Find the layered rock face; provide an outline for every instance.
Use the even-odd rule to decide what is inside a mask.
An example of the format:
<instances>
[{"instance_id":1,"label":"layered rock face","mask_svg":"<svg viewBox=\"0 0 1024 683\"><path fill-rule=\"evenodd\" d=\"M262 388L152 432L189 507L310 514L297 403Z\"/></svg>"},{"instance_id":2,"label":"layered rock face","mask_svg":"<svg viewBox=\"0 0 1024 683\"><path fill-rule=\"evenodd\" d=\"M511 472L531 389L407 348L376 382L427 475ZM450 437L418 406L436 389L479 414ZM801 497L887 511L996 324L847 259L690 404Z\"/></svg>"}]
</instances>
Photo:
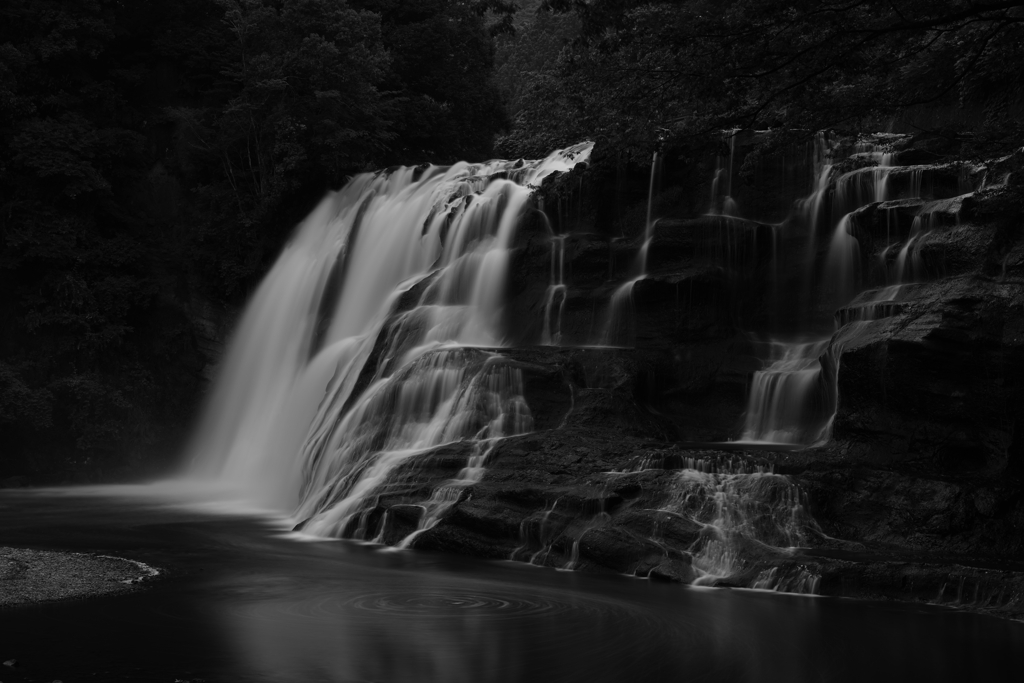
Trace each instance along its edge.
<instances>
[{"instance_id":1,"label":"layered rock face","mask_svg":"<svg viewBox=\"0 0 1024 683\"><path fill-rule=\"evenodd\" d=\"M746 150L758 134L735 131L706 185L673 188L661 154L652 165L648 198L614 227L594 211L606 189L582 164L545 177L509 238L500 333L420 364L423 372L450 372L455 393L428 400L417 383L417 406L454 404L445 425L469 423L432 443L412 439L390 448L400 424L378 429L377 409L419 425L437 419L403 404L416 371L400 369L410 322L437 304L430 294L450 273L430 274L404 290L370 338L330 426L303 446L304 487L296 527L315 533L576 570L610 571L697 584L938 601L1015 614L1024 613L1024 580L1014 567L1024 559L1024 239L1020 199L1024 153L971 165L947 160L931 139L880 135L858 140L819 135L813 144L740 172ZM358 466L324 465L352 439L368 441Z\"/></svg>"}]
</instances>

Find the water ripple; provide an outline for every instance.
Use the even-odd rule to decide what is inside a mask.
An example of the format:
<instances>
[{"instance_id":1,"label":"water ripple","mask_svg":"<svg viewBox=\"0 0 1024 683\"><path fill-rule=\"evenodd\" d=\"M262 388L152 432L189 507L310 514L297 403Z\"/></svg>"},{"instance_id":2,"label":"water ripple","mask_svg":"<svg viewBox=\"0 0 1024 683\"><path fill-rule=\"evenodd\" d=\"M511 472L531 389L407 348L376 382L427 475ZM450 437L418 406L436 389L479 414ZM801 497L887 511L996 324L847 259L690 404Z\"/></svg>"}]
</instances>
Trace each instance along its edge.
<instances>
[{"instance_id":1,"label":"water ripple","mask_svg":"<svg viewBox=\"0 0 1024 683\"><path fill-rule=\"evenodd\" d=\"M345 601L346 605L355 609L378 613L398 613L419 616L444 617L463 617L469 612L479 615L498 618L561 614L576 609L586 609L586 605L555 601L539 596L515 596L488 594L482 592L419 590L403 592L394 591L362 594Z\"/></svg>"}]
</instances>

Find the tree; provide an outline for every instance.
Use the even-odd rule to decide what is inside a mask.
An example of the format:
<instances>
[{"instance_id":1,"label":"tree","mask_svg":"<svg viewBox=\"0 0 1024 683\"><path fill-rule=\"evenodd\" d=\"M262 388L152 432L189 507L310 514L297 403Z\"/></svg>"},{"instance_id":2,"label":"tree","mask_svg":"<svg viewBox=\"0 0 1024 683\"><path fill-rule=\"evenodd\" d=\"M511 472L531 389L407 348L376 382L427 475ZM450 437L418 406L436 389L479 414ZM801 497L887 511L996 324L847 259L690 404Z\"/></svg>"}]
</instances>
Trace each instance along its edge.
<instances>
[{"instance_id":1,"label":"tree","mask_svg":"<svg viewBox=\"0 0 1024 683\"><path fill-rule=\"evenodd\" d=\"M1016 113L1021 110L1022 74L1018 66L1024 59L1024 2L947 0L834 0L691 0L675 3L634 0L548 0L547 8L576 14L582 27L572 49L563 55L557 93L559 109L546 116L537 102L515 136L527 140L555 127L580 135L586 132L645 157L658 138L689 146L714 137L716 131L732 128L774 128L791 132L867 125L897 116L911 116L918 108L972 104L983 110L975 122L990 144L1005 148L1024 142Z\"/></svg>"},{"instance_id":2,"label":"tree","mask_svg":"<svg viewBox=\"0 0 1024 683\"><path fill-rule=\"evenodd\" d=\"M226 296L237 295L256 279L299 217L292 209L296 203L308 210L310 187L314 195L343 182L345 175L376 165L393 136L378 88L390 60L381 43L379 16L333 0L217 0L224 13L220 21L223 38L214 62L219 65L214 95L204 106L183 106L168 108L180 144L188 151L179 169L197 192L200 250L197 256L209 273L204 278Z\"/></svg>"},{"instance_id":3,"label":"tree","mask_svg":"<svg viewBox=\"0 0 1024 683\"><path fill-rule=\"evenodd\" d=\"M499 42L495 79L508 115L513 123L508 134L501 136L496 143L499 153L514 157L543 157L552 150L579 141L582 136L574 131L567 133L557 119L553 120L546 112L573 109L572 104L561 101L569 94L562 87L560 57L580 32L580 23L575 15L564 13L559 14L534 7L532 12L520 18L514 34L502 36Z\"/></svg>"},{"instance_id":4,"label":"tree","mask_svg":"<svg viewBox=\"0 0 1024 683\"><path fill-rule=\"evenodd\" d=\"M394 126L395 138L387 157L388 163L451 163L463 159L485 159L492 153L494 136L507 124L501 101L491 77L494 61L493 33L507 29L513 6L501 0L358 0L358 5L381 15L383 41L393 60L386 81L386 105ZM495 24L488 27L487 16L496 17Z\"/></svg>"},{"instance_id":5,"label":"tree","mask_svg":"<svg viewBox=\"0 0 1024 683\"><path fill-rule=\"evenodd\" d=\"M145 264L146 245L139 235L136 212L117 197L144 168L146 140L132 124L137 112L123 93L134 85L139 74L128 68L112 68L110 49L117 41L114 1L90 0L79 3L11 2L0 11L3 66L0 70L0 197L0 281L6 294L0 311L3 321L0 348L0 432L5 444L5 457L17 460L31 456L42 470L65 449L82 460L92 459L150 441L142 416L158 400L150 374L141 365L139 349L130 343L141 311L151 303L155 292Z\"/></svg>"},{"instance_id":6,"label":"tree","mask_svg":"<svg viewBox=\"0 0 1024 683\"><path fill-rule=\"evenodd\" d=\"M198 402L205 359L197 347L197 330L206 323L193 313L213 301L230 308L240 305L296 224L326 190L340 187L350 174L390 164L486 156L504 118L490 76L493 47L491 31L507 24L509 5L503 0L431 0L433 4L354 0L9 0L0 4L0 285L5 293L0 308L0 475L23 472L56 479L84 470L96 476L172 448Z\"/></svg>"}]
</instances>

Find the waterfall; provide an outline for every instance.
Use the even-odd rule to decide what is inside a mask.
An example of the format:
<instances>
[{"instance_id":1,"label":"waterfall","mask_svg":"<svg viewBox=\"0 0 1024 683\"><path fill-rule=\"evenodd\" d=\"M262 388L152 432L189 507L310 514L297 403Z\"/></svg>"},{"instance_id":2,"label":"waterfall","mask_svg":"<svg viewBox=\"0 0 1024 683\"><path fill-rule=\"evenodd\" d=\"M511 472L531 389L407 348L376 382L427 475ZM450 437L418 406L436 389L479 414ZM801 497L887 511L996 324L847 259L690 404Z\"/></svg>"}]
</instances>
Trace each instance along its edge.
<instances>
[{"instance_id":1,"label":"waterfall","mask_svg":"<svg viewBox=\"0 0 1024 683\"><path fill-rule=\"evenodd\" d=\"M522 395L522 377L494 349L502 347L506 334L503 310L510 249L516 229L536 187L553 173L564 172L589 159L592 142L557 151L542 160L399 168L393 171L359 175L338 192L328 195L298 228L246 308L229 348L190 451L194 472L238 485L272 505L292 509L306 531L330 536L345 532L402 463L440 444L465 439L481 442L532 429L532 417ZM478 465L471 464L463 481L471 480Z\"/></svg>"}]
</instances>

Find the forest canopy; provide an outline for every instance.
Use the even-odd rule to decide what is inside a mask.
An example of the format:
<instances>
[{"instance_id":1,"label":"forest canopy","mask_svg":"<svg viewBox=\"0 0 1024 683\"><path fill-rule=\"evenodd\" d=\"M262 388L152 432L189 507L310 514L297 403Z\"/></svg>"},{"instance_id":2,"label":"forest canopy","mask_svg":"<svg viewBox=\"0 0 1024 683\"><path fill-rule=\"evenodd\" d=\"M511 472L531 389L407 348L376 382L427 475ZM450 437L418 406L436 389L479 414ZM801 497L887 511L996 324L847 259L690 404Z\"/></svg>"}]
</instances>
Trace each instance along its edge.
<instances>
[{"instance_id":1,"label":"forest canopy","mask_svg":"<svg viewBox=\"0 0 1024 683\"><path fill-rule=\"evenodd\" d=\"M992 0L689 0L682 2L654 2L642 0L545 0L527 35L560 32L560 17L572 16L579 28L554 56L555 62L518 97L513 129L500 145L508 154L534 154L553 144L589 136L633 155L647 156L657 140L678 145L705 144L718 131L736 128L774 129L785 138L831 128L883 128L901 120L912 129L939 129L972 134L976 153L1024 145L1024 2Z\"/></svg>"},{"instance_id":2,"label":"forest canopy","mask_svg":"<svg viewBox=\"0 0 1024 683\"><path fill-rule=\"evenodd\" d=\"M326 190L341 186L348 175L397 163L445 162L490 156L493 137L506 124L500 98L489 78L494 52L491 25L500 22L503 2L450 0L11 0L0 4L0 285L5 293L0 309L0 472L57 476L80 468L93 473L172 444L197 404L205 361L194 340L205 304L236 308L261 276L292 228Z\"/></svg>"},{"instance_id":3,"label":"forest canopy","mask_svg":"<svg viewBox=\"0 0 1024 683\"><path fill-rule=\"evenodd\" d=\"M823 129L903 128L938 132L958 140L965 155L998 154L1024 146L1024 0L690 0L675 2L629 0L6 0L0 7L0 326L0 473L62 478L79 471L94 476L173 451L203 392L206 357L197 346L198 329L209 323L209 310L236 310L260 278L294 226L325 191L339 187L353 173L400 164L539 155L582 139L598 140L601 159L642 160L658 145L684 149L719 145L722 129L771 129L763 144L776 146Z\"/></svg>"}]
</instances>

